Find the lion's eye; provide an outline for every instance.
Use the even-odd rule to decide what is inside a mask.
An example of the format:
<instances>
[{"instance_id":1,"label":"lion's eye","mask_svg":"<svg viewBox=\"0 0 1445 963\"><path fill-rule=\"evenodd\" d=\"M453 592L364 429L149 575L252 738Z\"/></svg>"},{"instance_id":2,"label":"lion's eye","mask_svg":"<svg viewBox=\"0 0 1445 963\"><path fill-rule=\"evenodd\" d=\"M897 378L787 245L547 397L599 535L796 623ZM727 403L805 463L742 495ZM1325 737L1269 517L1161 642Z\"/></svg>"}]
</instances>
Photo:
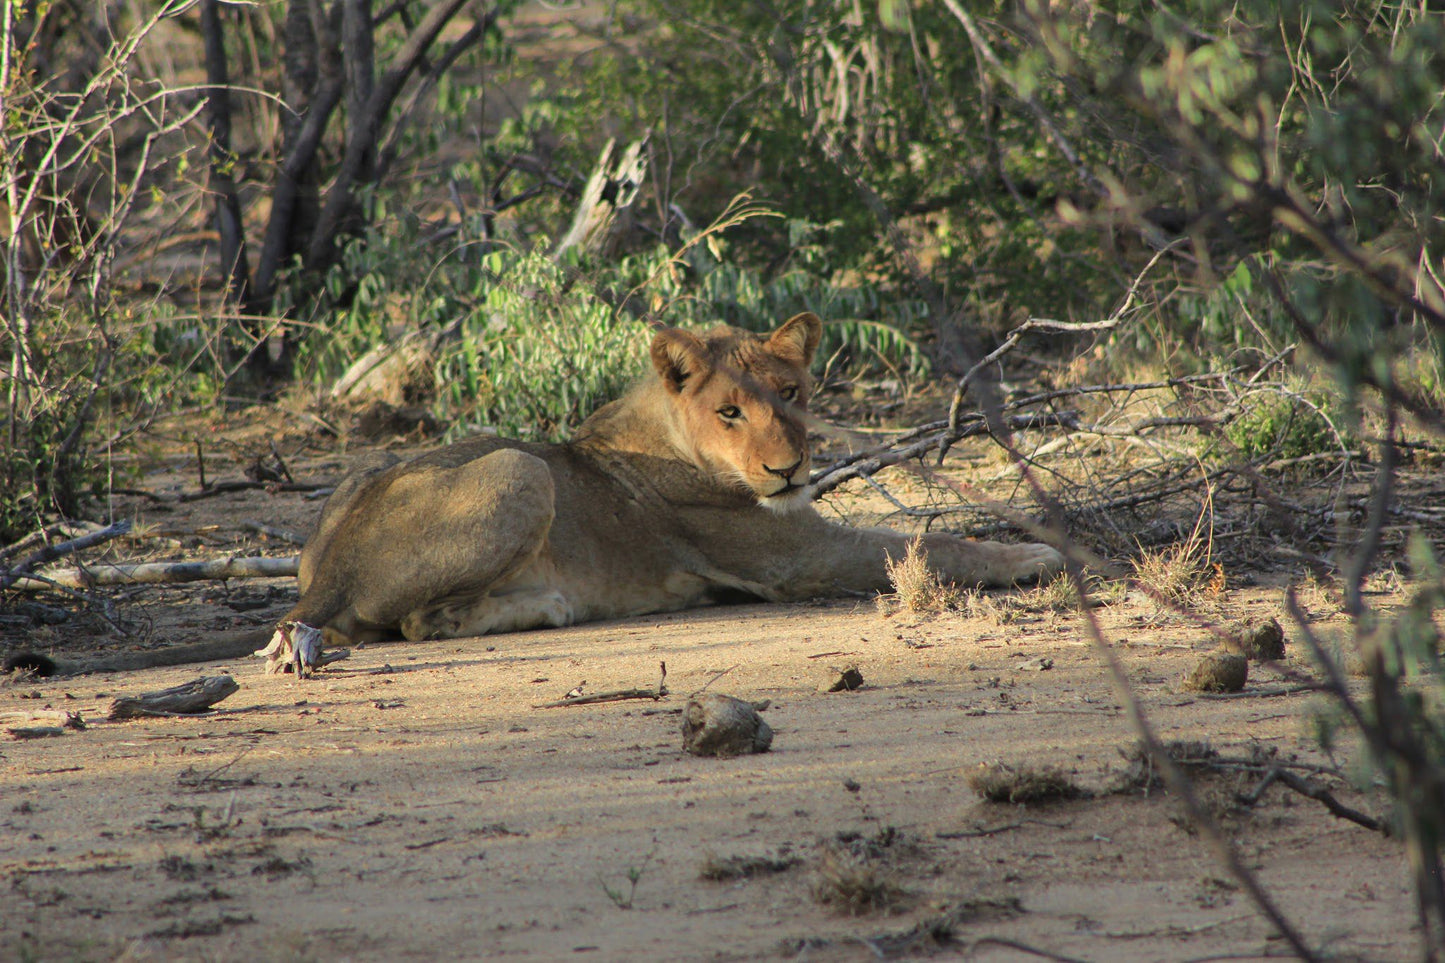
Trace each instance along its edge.
<instances>
[{"instance_id":1,"label":"lion's eye","mask_svg":"<svg viewBox=\"0 0 1445 963\"><path fill-rule=\"evenodd\" d=\"M779 395L784 401L791 402L797 399L798 392L797 386L784 386L779 392Z\"/></svg>"},{"instance_id":2,"label":"lion's eye","mask_svg":"<svg viewBox=\"0 0 1445 963\"><path fill-rule=\"evenodd\" d=\"M718 408L718 414L723 418L727 420L735 420L741 417L742 414L741 409L734 405L726 405Z\"/></svg>"}]
</instances>

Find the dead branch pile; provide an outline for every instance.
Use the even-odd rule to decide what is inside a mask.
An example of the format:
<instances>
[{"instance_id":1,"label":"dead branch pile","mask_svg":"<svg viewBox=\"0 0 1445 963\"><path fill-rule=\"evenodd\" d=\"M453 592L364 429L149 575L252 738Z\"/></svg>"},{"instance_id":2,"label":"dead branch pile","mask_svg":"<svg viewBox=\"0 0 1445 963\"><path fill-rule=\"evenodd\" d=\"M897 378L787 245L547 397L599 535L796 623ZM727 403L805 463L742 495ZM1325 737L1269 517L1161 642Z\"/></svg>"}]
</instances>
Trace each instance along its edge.
<instances>
[{"instance_id":1,"label":"dead branch pile","mask_svg":"<svg viewBox=\"0 0 1445 963\"><path fill-rule=\"evenodd\" d=\"M1149 381L1081 385L1031 393L1006 400L993 418L978 410L956 409L952 418L918 425L882 443L865 446L823 462L811 481L817 496L825 496L845 483L861 477L902 516L927 519L950 515L949 526L980 537L1046 527L1025 479L1026 473L1043 486L1058 512L1052 526L1110 553L1133 553L1141 547L1185 540L1202 519L1215 552L1229 549L1228 541L1306 561L1322 556L1335 543L1341 513L1362 513L1366 497L1361 487L1373 471L1359 441L1300 393L1280 370L1287 353L1282 351L1253 371L1243 368ZM1316 419L1324 426L1319 450L1299 454L1282 434L1246 451L1231 439L1228 427L1241 417L1268 406ZM939 473L951 449L969 439L993 439L998 454L1012 444L1018 454L977 469L978 447L961 485L958 472ZM1445 510L1418 499L1391 505L1388 510L1395 523L1445 529ZM892 466L902 466L926 482L922 505L914 488L906 498L875 475ZM1422 441L1413 449L1436 454L1438 447Z\"/></svg>"}]
</instances>

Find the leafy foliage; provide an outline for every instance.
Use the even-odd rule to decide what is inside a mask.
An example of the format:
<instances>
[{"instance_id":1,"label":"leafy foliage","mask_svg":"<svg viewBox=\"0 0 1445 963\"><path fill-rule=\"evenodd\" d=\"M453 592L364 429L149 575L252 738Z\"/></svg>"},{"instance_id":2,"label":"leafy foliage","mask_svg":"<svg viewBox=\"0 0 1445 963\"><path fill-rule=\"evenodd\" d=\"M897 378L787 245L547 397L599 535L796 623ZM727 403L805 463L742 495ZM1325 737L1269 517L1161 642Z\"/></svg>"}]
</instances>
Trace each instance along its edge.
<instances>
[{"instance_id":1,"label":"leafy foliage","mask_svg":"<svg viewBox=\"0 0 1445 963\"><path fill-rule=\"evenodd\" d=\"M917 329L925 308L916 301L887 298L876 285L834 285L802 266L773 278L702 253L681 264L666 246L640 252L613 263L561 265L549 256L544 243L524 252L484 242L474 221L442 251L427 247L405 224L398 234L371 232L352 241L326 279L324 296L309 303L306 314L318 319L298 348L298 370L320 388L330 384L365 351L414 330L437 332L442 343L427 398L455 435L483 428L522 438L559 439L644 372L649 327L613 305L622 294L657 305L651 316L666 324L704 329L723 323L765 332L792 314L809 309L824 319L823 352L838 372L876 367L915 377L928 369L928 358L908 332Z\"/></svg>"}]
</instances>

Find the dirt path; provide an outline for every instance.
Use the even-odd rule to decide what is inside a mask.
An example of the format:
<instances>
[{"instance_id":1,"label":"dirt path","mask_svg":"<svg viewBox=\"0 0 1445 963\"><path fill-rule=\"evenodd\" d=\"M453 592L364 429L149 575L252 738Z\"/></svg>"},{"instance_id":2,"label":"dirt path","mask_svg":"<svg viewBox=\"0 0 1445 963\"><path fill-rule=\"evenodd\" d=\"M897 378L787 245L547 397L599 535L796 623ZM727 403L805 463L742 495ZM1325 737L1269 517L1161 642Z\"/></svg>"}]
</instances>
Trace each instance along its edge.
<instances>
[{"instance_id":1,"label":"dirt path","mask_svg":"<svg viewBox=\"0 0 1445 963\"><path fill-rule=\"evenodd\" d=\"M0 744L0 866L11 888L0 922L0 958L35 960L178 960L755 959L862 960L893 951L987 960L1026 958L1006 940L1086 960L1153 960L1278 953L1283 949L1166 792L1020 806L981 802L966 777L983 762L1056 764L1100 794L1120 776L1133 735L1076 615L1015 622L879 615L868 603L731 608L479 640L371 646L313 682L267 680L248 662L0 687L0 710L55 706L101 721L110 698L230 671L242 688L211 716L104 723L58 738ZM1411 898L1398 846L1275 787L1252 811L1232 805L1233 792L1255 782L1215 776L1201 785L1243 853L1301 929L1336 954L1373 960L1413 958ZM1230 756L1267 746L1284 757L1315 761L1305 694L1212 700L1179 691L1178 681L1207 640L1196 630L1145 625L1146 607L1125 601L1102 614L1142 700L1164 739L1206 739ZM773 752L724 762L682 754L678 714L687 694L711 681L713 690L772 702ZM663 660L673 695L660 702L537 709L585 680L588 692L654 684ZM700 877L735 856L767 859L779 871L717 882ZM832 873L834 894L876 891L884 907L854 915L818 899ZM851 694L819 691L845 663L859 666L868 685ZM1278 598L1259 589L1230 599L1239 613L1269 613ZM1378 812L1382 800L1343 793L1354 806ZM1046 672L1020 668L1040 655L1054 660Z\"/></svg>"}]
</instances>

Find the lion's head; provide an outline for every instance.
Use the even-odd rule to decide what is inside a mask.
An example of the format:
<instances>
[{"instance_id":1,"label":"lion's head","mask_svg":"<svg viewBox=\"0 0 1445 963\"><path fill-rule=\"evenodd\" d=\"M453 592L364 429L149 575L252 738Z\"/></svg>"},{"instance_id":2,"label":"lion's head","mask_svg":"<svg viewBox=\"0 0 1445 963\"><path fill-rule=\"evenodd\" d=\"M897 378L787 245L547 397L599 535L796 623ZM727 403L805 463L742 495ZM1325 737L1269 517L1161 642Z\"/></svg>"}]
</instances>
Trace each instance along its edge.
<instances>
[{"instance_id":1,"label":"lion's head","mask_svg":"<svg viewBox=\"0 0 1445 963\"><path fill-rule=\"evenodd\" d=\"M700 336L671 327L658 331L651 346L651 359L677 415L680 429L679 446L687 446L692 461L773 511L789 511L807 504L811 462L803 416L813 385L808 369L819 342L822 324L812 312L796 315L767 337L724 326Z\"/></svg>"}]
</instances>

